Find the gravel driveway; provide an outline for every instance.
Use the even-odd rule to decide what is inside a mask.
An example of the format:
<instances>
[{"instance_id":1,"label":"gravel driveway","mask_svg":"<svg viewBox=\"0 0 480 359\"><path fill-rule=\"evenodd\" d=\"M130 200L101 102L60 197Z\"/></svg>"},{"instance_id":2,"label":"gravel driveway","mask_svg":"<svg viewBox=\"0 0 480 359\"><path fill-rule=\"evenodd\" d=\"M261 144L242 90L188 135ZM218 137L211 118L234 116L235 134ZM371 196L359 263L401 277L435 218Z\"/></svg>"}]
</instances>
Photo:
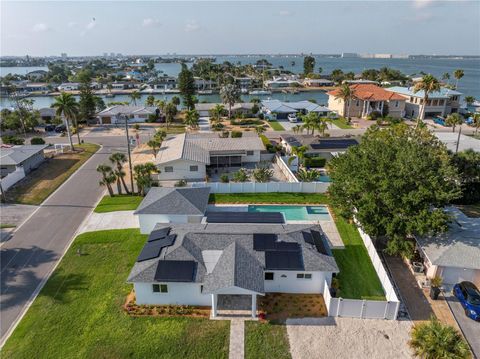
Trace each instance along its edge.
<instances>
[{"instance_id":1,"label":"gravel driveway","mask_svg":"<svg viewBox=\"0 0 480 359\"><path fill-rule=\"evenodd\" d=\"M327 317L323 318L287 319L287 330L291 352L293 359L316 358L325 358L329 359L338 358L373 359L378 358L413 358L408 345L409 335L412 323L408 321L374 320Z\"/></svg>"}]
</instances>

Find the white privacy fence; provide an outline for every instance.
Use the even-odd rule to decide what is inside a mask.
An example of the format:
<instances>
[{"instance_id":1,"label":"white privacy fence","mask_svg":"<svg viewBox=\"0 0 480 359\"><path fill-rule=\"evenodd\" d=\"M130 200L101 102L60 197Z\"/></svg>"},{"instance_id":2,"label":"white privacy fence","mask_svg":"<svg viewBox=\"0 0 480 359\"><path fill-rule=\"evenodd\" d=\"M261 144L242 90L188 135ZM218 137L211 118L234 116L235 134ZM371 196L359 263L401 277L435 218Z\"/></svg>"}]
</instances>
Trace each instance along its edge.
<instances>
[{"instance_id":1,"label":"white privacy fence","mask_svg":"<svg viewBox=\"0 0 480 359\"><path fill-rule=\"evenodd\" d=\"M227 183L213 182L194 182L190 184L193 187L210 187L212 193L257 193L280 192L320 193L324 193L328 190L329 183L323 182L268 182L264 183L254 182L231 182Z\"/></svg>"},{"instance_id":2,"label":"white privacy fence","mask_svg":"<svg viewBox=\"0 0 480 359\"><path fill-rule=\"evenodd\" d=\"M329 316L348 317L372 319L383 319L396 320L400 304L392 284L383 265L370 237L359 228L358 229L361 237L366 247L371 260L385 292L386 301L361 300L338 298L332 298L328 285L326 280L323 294Z\"/></svg>"},{"instance_id":3,"label":"white privacy fence","mask_svg":"<svg viewBox=\"0 0 480 359\"><path fill-rule=\"evenodd\" d=\"M288 181L293 182L299 182L295 175L293 173L290 169L287 162L288 162L288 157L282 157L277 154L275 157L275 161L278 166L280 170L287 179ZM298 161L298 157L294 160Z\"/></svg>"},{"instance_id":4,"label":"white privacy fence","mask_svg":"<svg viewBox=\"0 0 480 359\"><path fill-rule=\"evenodd\" d=\"M7 190L16 183L25 177L25 173L23 167L17 167L16 170L10 173L6 176L4 177L0 180L3 191Z\"/></svg>"}]
</instances>

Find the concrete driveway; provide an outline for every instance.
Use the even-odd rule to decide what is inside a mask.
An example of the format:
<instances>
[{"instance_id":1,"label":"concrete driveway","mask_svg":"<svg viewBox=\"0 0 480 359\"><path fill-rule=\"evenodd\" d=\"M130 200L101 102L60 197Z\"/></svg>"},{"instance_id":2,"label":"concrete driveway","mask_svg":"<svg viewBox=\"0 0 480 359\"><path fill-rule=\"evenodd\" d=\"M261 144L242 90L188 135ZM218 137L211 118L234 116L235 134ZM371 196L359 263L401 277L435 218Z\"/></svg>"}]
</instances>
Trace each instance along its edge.
<instances>
[{"instance_id":1,"label":"concrete driveway","mask_svg":"<svg viewBox=\"0 0 480 359\"><path fill-rule=\"evenodd\" d=\"M200 117L199 120L199 132L212 132L210 128L210 124L209 117Z\"/></svg>"},{"instance_id":2,"label":"concrete driveway","mask_svg":"<svg viewBox=\"0 0 480 359\"><path fill-rule=\"evenodd\" d=\"M470 345L476 357L480 359L480 322L476 322L465 315L464 309L456 297L451 293L445 293L446 299L455 318L463 333Z\"/></svg>"},{"instance_id":3,"label":"concrete driveway","mask_svg":"<svg viewBox=\"0 0 480 359\"><path fill-rule=\"evenodd\" d=\"M133 215L134 211L114 211L116 212L102 213L96 213L92 212L81 225L78 230L78 234L86 232L115 229L137 228L139 227L138 218Z\"/></svg>"}]
</instances>

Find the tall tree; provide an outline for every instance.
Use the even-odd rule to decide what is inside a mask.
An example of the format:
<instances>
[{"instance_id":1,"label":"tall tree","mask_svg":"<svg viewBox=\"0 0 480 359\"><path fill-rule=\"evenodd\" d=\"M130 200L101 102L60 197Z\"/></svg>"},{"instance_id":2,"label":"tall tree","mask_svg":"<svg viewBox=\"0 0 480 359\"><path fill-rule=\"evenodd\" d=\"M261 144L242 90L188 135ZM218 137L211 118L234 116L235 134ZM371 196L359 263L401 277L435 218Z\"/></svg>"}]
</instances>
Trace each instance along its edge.
<instances>
[{"instance_id":1,"label":"tall tree","mask_svg":"<svg viewBox=\"0 0 480 359\"><path fill-rule=\"evenodd\" d=\"M450 78L450 74L447 72L442 75L442 80L446 82L448 86Z\"/></svg>"},{"instance_id":2,"label":"tall tree","mask_svg":"<svg viewBox=\"0 0 480 359\"><path fill-rule=\"evenodd\" d=\"M153 95L149 95L149 97L148 95L145 101L145 105L149 107L153 107L154 106L156 101L154 96Z\"/></svg>"},{"instance_id":3,"label":"tall tree","mask_svg":"<svg viewBox=\"0 0 480 359\"><path fill-rule=\"evenodd\" d=\"M59 96L55 97L55 102L50 106L56 109L56 115L63 118L66 126L67 132L72 150L73 152L74 148L70 128L70 121L74 119L78 112L78 104L72 94L62 92Z\"/></svg>"},{"instance_id":4,"label":"tall tree","mask_svg":"<svg viewBox=\"0 0 480 359\"><path fill-rule=\"evenodd\" d=\"M423 76L421 80L414 85L413 92L416 93L423 90L423 97L421 107L419 114L417 124L417 128L423 119L424 121L426 108L429 98L429 94L435 92L440 91L441 87L440 83L437 78L429 74Z\"/></svg>"},{"instance_id":5,"label":"tall tree","mask_svg":"<svg viewBox=\"0 0 480 359\"><path fill-rule=\"evenodd\" d=\"M315 58L312 56L305 56L304 59L303 65L304 71L303 71L305 76L314 72L315 64Z\"/></svg>"},{"instance_id":6,"label":"tall tree","mask_svg":"<svg viewBox=\"0 0 480 359\"><path fill-rule=\"evenodd\" d=\"M458 83L461 78L463 78L464 74L464 71L462 69L458 69L454 71L454 76L456 80L455 90L456 89L458 88Z\"/></svg>"},{"instance_id":7,"label":"tall tree","mask_svg":"<svg viewBox=\"0 0 480 359\"><path fill-rule=\"evenodd\" d=\"M123 165L127 162L127 158L125 154L123 153L117 152L110 155L109 159L111 163L115 166L115 173L117 181L117 187L119 186L119 182L121 182L126 193L130 193L130 192L125 182L125 173L123 170ZM119 189L119 193L122 193L121 189Z\"/></svg>"},{"instance_id":8,"label":"tall tree","mask_svg":"<svg viewBox=\"0 0 480 359\"><path fill-rule=\"evenodd\" d=\"M332 179L329 192L332 203L346 217L356 216L365 232L372 236L387 236L387 252L392 253L412 254L412 243L406 239L412 235L423 235L441 232L447 229L448 216L442 208L461 195L458 172L452 164L445 145L440 142L433 133L422 127L414 129L402 123L385 129L373 126L364 135L360 144L349 148L342 156L332 158L328 163L329 173Z\"/></svg>"},{"instance_id":9,"label":"tall tree","mask_svg":"<svg viewBox=\"0 0 480 359\"><path fill-rule=\"evenodd\" d=\"M353 91L349 85L348 84L344 84L339 88L338 93L335 97L338 98L342 99L344 102L345 109L344 113L346 118L349 123L350 121L350 113L351 101L354 97L354 95Z\"/></svg>"},{"instance_id":10,"label":"tall tree","mask_svg":"<svg viewBox=\"0 0 480 359\"><path fill-rule=\"evenodd\" d=\"M222 87L220 91L220 96L223 102L224 103L228 105L228 115L230 119L231 117L231 109L234 104L238 101L240 101L240 93L237 86L233 84L227 84Z\"/></svg>"},{"instance_id":11,"label":"tall tree","mask_svg":"<svg viewBox=\"0 0 480 359\"><path fill-rule=\"evenodd\" d=\"M472 149L467 149L469 150L459 152L452 155L453 164L459 172L462 189L462 197L456 201L456 203L463 204L472 204L480 202L480 152L476 152Z\"/></svg>"},{"instance_id":12,"label":"tall tree","mask_svg":"<svg viewBox=\"0 0 480 359\"><path fill-rule=\"evenodd\" d=\"M476 100L475 97L471 96L465 96L464 100L467 105L468 106L472 105Z\"/></svg>"},{"instance_id":13,"label":"tall tree","mask_svg":"<svg viewBox=\"0 0 480 359\"><path fill-rule=\"evenodd\" d=\"M79 112L78 116L74 118L76 118L75 125L78 134L79 130L78 125L78 120L88 123L90 119L94 118L96 111L96 103L95 96L92 89L91 84L90 78L86 74L80 77L82 80L80 87Z\"/></svg>"},{"instance_id":14,"label":"tall tree","mask_svg":"<svg viewBox=\"0 0 480 359\"><path fill-rule=\"evenodd\" d=\"M178 80L178 86L181 94L183 98L183 101L187 109L193 109L195 105L195 97L194 99L195 91L195 82L193 74L188 68L185 64L182 64L181 72L179 73Z\"/></svg>"},{"instance_id":15,"label":"tall tree","mask_svg":"<svg viewBox=\"0 0 480 359\"><path fill-rule=\"evenodd\" d=\"M191 128L191 129L195 129L198 128L199 122L199 117L200 117L197 111L195 110L187 110L185 114L185 118L184 121L185 125Z\"/></svg>"},{"instance_id":16,"label":"tall tree","mask_svg":"<svg viewBox=\"0 0 480 359\"><path fill-rule=\"evenodd\" d=\"M98 165L96 171L97 169L97 172L101 173L102 177L99 183L102 186L106 186L111 197L114 197L114 193L111 185L115 182L116 178L113 172L111 167L107 165Z\"/></svg>"},{"instance_id":17,"label":"tall tree","mask_svg":"<svg viewBox=\"0 0 480 359\"><path fill-rule=\"evenodd\" d=\"M215 122L220 122L220 120L225 110L224 106L220 104L216 104L209 112L210 116L213 118Z\"/></svg>"},{"instance_id":18,"label":"tall tree","mask_svg":"<svg viewBox=\"0 0 480 359\"><path fill-rule=\"evenodd\" d=\"M137 89L129 94L130 100L131 98L131 103L133 103L136 107L137 103L137 99L138 101L141 97L140 93Z\"/></svg>"},{"instance_id":19,"label":"tall tree","mask_svg":"<svg viewBox=\"0 0 480 359\"><path fill-rule=\"evenodd\" d=\"M169 125L174 119L177 113L177 108L173 103L169 102L165 107L164 109L166 121L167 129L169 126Z\"/></svg>"},{"instance_id":20,"label":"tall tree","mask_svg":"<svg viewBox=\"0 0 480 359\"><path fill-rule=\"evenodd\" d=\"M152 180L151 175L158 172L157 167L153 163L147 162L149 163L134 165L134 176L136 180L139 194L143 196L145 195L147 189L152 186Z\"/></svg>"},{"instance_id":21,"label":"tall tree","mask_svg":"<svg viewBox=\"0 0 480 359\"><path fill-rule=\"evenodd\" d=\"M173 96L171 99L171 101L174 105L179 106L181 102L179 97L177 96Z\"/></svg>"}]
</instances>

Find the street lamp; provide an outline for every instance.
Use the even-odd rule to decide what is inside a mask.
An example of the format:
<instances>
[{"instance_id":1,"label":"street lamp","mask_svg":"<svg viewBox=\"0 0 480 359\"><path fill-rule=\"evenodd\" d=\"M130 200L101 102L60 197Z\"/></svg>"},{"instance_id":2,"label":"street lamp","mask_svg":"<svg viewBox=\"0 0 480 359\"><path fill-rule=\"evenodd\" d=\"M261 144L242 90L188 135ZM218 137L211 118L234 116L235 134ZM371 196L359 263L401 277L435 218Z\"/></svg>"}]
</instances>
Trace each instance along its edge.
<instances>
[{"instance_id":1,"label":"street lamp","mask_svg":"<svg viewBox=\"0 0 480 359\"><path fill-rule=\"evenodd\" d=\"M128 117L127 115L118 113L120 114L117 114L117 118L121 118L123 117L125 121L125 126L127 143L127 147L129 166L130 178L131 190L133 195L134 191L133 172L132 166L131 155L130 142L128 126Z\"/></svg>"}]
</instances>

